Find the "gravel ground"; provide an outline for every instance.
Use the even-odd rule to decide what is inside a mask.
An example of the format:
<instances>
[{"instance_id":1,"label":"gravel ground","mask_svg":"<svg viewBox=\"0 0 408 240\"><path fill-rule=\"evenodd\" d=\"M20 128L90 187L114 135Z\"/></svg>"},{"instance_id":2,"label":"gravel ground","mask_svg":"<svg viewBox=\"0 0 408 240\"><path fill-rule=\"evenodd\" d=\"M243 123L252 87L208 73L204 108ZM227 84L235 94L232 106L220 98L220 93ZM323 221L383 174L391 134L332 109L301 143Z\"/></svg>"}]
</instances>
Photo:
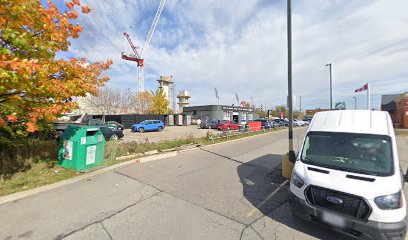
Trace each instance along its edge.
<instances>
[{"instance_id":1,"label":"gravel ground","mask_svg":"<svg viewBox=\"0 0 408 240\"><path fill-rule=\"evenodd\" d=\"M124 129L124 136L121 140L126 142L135 141L141 141L143 142L148 140L150 142L158 142L162 141L178 139L185 138L191 135L194 138L205 137L208 131L217 131L215 130L203 129L199 129L197 125L191 125L189 126L171 126L167 127L161 132L147 132L141 133L135 132L131 132L130 129Z\"/></svg>"}]
</instances>

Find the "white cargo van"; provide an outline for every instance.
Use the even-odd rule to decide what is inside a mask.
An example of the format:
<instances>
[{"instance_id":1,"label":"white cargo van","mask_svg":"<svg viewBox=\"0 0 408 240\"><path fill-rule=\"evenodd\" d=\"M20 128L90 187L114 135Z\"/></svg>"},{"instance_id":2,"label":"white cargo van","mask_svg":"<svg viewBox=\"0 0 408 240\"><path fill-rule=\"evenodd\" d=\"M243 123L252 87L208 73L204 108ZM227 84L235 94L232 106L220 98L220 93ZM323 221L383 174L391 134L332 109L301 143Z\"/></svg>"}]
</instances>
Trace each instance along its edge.
<instances>
[{"instance_id":1,"label":"white cargo van","mask_svg":"<svg viewBox=\"0 0 408 240\"><path fill-rule=\"evenodd\" d=\"M330 111L317 113L312 120L304 139L303 144L297 157L293 171L290 186L290 200L293 211L297 216L307 220L336 230L358 239L395 240L405 238L407 225L405 197L403 191L404 178L399 163L393 126L389 114L382 111L356 110L346 110L342 111Z\"/></svg>"}]
</instances>

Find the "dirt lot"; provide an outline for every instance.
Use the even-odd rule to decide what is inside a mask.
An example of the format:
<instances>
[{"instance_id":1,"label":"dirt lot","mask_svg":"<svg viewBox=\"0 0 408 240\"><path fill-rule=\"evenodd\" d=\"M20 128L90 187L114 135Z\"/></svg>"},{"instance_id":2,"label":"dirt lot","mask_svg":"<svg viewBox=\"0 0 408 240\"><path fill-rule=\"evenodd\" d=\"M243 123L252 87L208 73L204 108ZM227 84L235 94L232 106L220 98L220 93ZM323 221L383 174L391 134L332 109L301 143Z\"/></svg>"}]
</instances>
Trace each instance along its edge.
<instances>
[{"instance_id":1,"label":"dirt lot","mask_svg":"<svg viewBox=\"0 0 408 240\"><path fill-rule=\"evenodd\" d=\"M205 137L208 131L217 131L215 130L203 129L199 129L197 125L192 125L188 126L171 126L167 127L161 132L147 132L141 133L135 132L131 132L130 129L124 129L124 136L121 140L128 142L133 141L141 141L143 142L148 140L150 142L158 142L168 140L179 139L189 137L190 135L194 138Z\"/></svg>"}]
</instances>

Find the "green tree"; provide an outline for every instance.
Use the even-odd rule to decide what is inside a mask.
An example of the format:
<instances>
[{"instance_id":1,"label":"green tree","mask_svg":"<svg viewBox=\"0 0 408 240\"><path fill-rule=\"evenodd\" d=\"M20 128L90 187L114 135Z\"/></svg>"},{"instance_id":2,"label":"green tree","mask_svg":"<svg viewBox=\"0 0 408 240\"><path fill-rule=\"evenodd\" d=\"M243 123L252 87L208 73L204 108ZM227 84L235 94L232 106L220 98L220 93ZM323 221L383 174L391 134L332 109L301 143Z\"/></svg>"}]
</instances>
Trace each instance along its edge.
<instances>
[{"instance_id":1,"label":"green tree","mask_svg":"<svg viewBox=\"0 0 408 240\"><path fill-rule=\"evenodd\" d=\"M98 87L102 86L109 78L100 76L102 72L108 68L112 61L91 63L84 58L56 59L56 53L67 51L71 40L79 37L82 27L75 22L79 15L79 10L86 14L92 11L89 7L82 5L79 0L74 0L66 3L67 9L62 13L51 0L47 2L38 0L0 0L0 135L9 138L21 137L42 129L58 117L62 113L67 112L77 107L77 104L73 101L73 97L84 96L89 93L94 95L98 94Z\"/></svg>"},{"instance_id":2,"label":"green tree","mask_svg":"<svg viewBox=\"0 0 408 240\"><path fill-rule=\"evenodd\" d=\"M301 112L299 111L294 111L293 113L293 117L296 119L303 119L305 115Z\"/></svg>"},{"instance_id":3,"label":"green tree","mask_svg":"<svg viewBox=\"0 0 408 240\"><path fill-rule=\"evenodd\" d=\"M152 101L152 94L147 91L142 92L138 93L135 95L134 100L136 108L136 112L143 114L145 114L149 112L151 107Z\"/></svg>"},{"instance_id":4,"label":"green tree","mask_svg":"<svg viewBox=\"0 0 408 240\"><path fill-rule=\"evenodd\" d=\"M152 99L151 105L150 108L150 112L154 114L166 114L170 113L169 106L170 103L165 94L162 88L160 88L155 91L156 92L151 91Z\"/></svg>"},{"instance_id":5,"label":"green tree","mask_svg":"<svg viewBox=\"0 0 408 240\"><path fill-rule=\"evenodd\" d=\"M265 116L265 112L259 108L255 108L254 112L260 117L258 118L263 118Z\"/></svg>"},{"instance_id":6,"label":"green tree","mask_svg":"<svg viewBox=\"0 0 408 240\"><path fill-rule=\"evenodd\" d=\"M282 111L285 118L286 117L288 116L288 109L283 105L278 105L280 106L276 106L272 111L272 116L275 117L280 117Z\"/></svg>"}]
</instances>

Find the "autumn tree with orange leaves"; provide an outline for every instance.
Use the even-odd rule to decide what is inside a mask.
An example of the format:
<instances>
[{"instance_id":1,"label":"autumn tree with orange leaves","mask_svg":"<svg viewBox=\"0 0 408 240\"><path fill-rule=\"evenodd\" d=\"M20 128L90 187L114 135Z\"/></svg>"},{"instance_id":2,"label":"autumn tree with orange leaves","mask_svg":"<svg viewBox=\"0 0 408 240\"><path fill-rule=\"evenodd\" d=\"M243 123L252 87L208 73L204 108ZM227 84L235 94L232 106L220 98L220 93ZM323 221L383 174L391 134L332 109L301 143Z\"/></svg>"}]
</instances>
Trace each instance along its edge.
<instances>
[{"instance_id":1,"label":"autumn tree with orange leaves","mask_svg":"<svg viewBox=\"0 0 408 240\"><path fill-rule=\"evenodd\" d=\"M84 58L56 59L56 53L67 51L70 45L70 39L78 38L82 28L76 21L80 14L86 14L91 11L90 7L81 5L80 0L75 0L66 3L67 8L62 13L51 0L44 4L37 0L0 0L0 136L11 138L22 137L26 136L30 133L43 130L46 125L54 120L62 113L67 112L77 107L72 97L84 96L88 93L96 96L99 89L109 78L101 75L104 70L108 69L113 61L90 63Z\"/></svg>"}]
</instances>

